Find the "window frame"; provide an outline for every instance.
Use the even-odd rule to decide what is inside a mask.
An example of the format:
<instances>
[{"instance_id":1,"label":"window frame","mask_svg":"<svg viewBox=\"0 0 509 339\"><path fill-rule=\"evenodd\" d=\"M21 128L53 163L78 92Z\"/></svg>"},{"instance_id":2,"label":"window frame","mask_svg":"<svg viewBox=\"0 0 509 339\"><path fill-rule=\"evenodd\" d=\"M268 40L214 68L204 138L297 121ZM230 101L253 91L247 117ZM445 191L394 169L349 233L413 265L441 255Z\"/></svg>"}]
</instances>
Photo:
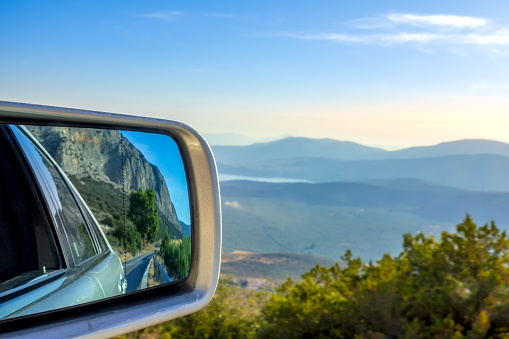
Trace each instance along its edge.
<instances>
[{"instance_id":1,"label":"window frame","mask_svg":"<svg viewBox=\"0 0 509 339\"><path fill-rule=\"evenodd\" d=\"M97 238L96 232L98 227L94 228L91 224L91 218L87 217L83 207L83 201L77 198L77 191L58 165L53 159L34 137L21 125L9 125L13 136L17 143L22 154L30 169L36 178L36 182L39 187L40 200L44 201L45 206L50 217L50 222L56 230L56 236L62 248L66 248L63 252L67 264L67 268L86 266L88 262L94 261L105 252L111 249L102 246ZM60 211L58 211L56 201L60 199L52 192L46 179L34 158L34 156L15 132L15 130L22 134L31 144L49 163L56 171L63 182L73 199L72 203L76 206L84 223L86 229L94 248L94 254L83 261L78 262L73 251L67 230L69 226L64 224ZM52 211L54 210L59 212L57 217Z\"/></svg>"}]
</instances>

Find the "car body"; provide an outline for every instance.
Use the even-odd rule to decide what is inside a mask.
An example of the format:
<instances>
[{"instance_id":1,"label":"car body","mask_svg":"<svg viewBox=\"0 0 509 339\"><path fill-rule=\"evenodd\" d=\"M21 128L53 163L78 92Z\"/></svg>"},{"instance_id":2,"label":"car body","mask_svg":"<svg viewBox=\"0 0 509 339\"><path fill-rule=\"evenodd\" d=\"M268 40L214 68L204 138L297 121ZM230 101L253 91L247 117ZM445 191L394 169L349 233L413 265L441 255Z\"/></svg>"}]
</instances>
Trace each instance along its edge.
<instances>
[{"instance_id":1,"label":"car body","mask_svg":"<svg viewBox=\"0 0 509 339\"><path fill-rule=\"evenodd\" d=\"M5 198L0 207L4 216L0 225L3 241L2 257L10 259L0 269L0 319L7 319L80 304L123 294L127 288L123 265L119 257L109 244L97 221L75 188L57 164L25 127L14 125L0 125L1 153L12 161L4 160L2 167L3 185L8 192L18 191L16 197L10 201Z\"/></svg>"}]
</instances>

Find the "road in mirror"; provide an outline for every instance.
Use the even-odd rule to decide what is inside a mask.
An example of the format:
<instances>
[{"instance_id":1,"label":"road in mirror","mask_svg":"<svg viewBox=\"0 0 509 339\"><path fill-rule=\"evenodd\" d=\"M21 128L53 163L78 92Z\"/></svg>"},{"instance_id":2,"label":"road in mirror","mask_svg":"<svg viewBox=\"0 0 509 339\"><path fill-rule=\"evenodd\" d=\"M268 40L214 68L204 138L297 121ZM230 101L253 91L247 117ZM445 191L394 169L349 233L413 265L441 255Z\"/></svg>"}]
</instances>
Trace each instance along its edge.
<instances>
[{"instance_id":1,"label":"road in mirror","mask_svg":"<svg viewBox=\"0 0 509 339\"><path fill-rule=\"evenodd\" d=\"M179 150L174 140L165 135L142 132L66 127L0 125L0 185L3 191L0 197L0 320L81 304L185 279L189 275L191 255L191 227L189 199L184 167Z\"/></svg>"}]
</instances>

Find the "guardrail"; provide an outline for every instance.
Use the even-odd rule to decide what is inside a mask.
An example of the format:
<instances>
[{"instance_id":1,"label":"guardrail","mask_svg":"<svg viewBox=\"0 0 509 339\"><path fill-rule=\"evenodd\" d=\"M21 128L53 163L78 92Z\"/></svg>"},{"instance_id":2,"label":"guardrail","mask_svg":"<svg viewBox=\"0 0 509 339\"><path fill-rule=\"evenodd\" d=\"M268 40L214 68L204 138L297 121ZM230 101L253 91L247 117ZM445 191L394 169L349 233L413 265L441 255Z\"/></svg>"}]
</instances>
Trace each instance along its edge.
<instances>
[{"instance_id":1,"label":"guardrail","mask_svg":"<svg viewBox=\"0 0 509 339\"><path fill-rule=\"evenodd\" d=\"M161 284L168 283L174 280L168 276L162 264L158 262L156 257L155 255L153 259L154 261L154 273L155 277L159 282Z\"/></svg>"},{"instance_id":2,"label":"guardrail","mask_svg":"<svg viewBox=\"0 0 509 339\"><path fill-rule=\"evenodd\" d=\"M155 255L153 255L146 268L145 269L144 273L139 285L138 286L137 290L143 289L148 287L148 272L150 268L151 264L155 257Z\"/></svg>"}]
</instances>

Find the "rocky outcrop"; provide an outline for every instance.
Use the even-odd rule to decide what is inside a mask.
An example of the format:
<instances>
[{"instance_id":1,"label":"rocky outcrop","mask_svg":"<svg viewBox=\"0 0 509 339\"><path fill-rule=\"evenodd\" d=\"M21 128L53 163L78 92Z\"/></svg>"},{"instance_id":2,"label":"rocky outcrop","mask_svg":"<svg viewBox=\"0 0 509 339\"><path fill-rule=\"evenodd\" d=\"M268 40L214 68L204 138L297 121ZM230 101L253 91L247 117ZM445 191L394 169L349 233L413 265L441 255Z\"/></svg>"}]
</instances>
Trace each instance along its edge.
<instances>
[{"instance_id":1,"label":"rocky outcrop","mask_svg":"<svg viewBox=\"0 0 509 339\"><path fill-rule=\"evenodd\" d=\"M98 181L112 183L121 189L122 184L122 168L124 175L124 183L126 192L140 188L145 189L150 188L155 191L156 199L161 221L165 224L170 224L182 233L182 227L179 221L164 178L156 166L148 162L142 153L116 130L63 127L28 126L29 131L35 136L66 174L78 177L88 177Z\"/></svg>"}]
</instances>

